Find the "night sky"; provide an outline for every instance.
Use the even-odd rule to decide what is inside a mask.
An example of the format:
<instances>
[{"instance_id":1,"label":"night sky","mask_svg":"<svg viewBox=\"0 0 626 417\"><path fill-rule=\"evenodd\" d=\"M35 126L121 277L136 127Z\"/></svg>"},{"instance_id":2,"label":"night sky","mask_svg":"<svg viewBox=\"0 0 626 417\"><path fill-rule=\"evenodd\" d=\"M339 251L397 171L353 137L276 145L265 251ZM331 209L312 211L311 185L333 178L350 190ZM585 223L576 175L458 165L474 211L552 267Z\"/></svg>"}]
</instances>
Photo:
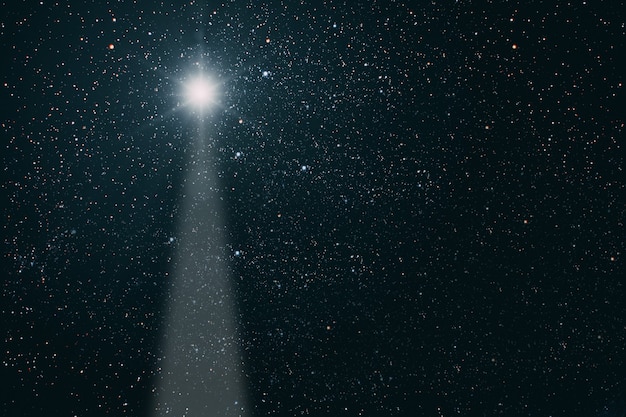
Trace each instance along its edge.
<instances>
[{"instance_id":1,"label":"night sky","mask_svg":"<svg viewBox=\"0 0 626 417\"><path fill-rule=\"evenodd\" d=\"M479 1L475 0L391 1L13 1L0 2L1 261L0 302L0 416L248 416L623 416L626 411L626 310L624 150L626 111L626 9L623 1ZM241 404L192 409L183 391L170 413L156 405L171 369L196 369L188 383L196 393L221 396L215 385L195 383L213 371L214 331L185 312L172 316L182 286L195 294L193 308L231 318L229 348L220 367L242 368ZM196 73L210 75L218 94L210 109L198 110L186 102L184 82ZM179 346L185 366L170 363L169 329L178 327L182 338L196 337L193 346Z\"/></svg>"}]
</instances>

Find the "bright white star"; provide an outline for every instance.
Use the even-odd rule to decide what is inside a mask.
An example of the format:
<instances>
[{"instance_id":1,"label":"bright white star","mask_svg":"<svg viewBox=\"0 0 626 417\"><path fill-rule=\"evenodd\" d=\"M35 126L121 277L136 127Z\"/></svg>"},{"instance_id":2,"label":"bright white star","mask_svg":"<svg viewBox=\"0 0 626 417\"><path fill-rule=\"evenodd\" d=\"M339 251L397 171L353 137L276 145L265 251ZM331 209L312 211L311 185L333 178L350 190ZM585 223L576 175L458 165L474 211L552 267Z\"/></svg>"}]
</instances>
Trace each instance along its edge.
<instances>
[{"instance_id":1,"label":"bright white star","mask_svg":"<svg viewBox=\"0 0 626 417\"><path fill-rule=\"evenodd\" d=\"M185 105L189 106L195 110L202 111L208 110L217 103L218 96L217 87L210 79L205 76L197 76L188 80L184 84Z\"/></svg>"}]
</instances>

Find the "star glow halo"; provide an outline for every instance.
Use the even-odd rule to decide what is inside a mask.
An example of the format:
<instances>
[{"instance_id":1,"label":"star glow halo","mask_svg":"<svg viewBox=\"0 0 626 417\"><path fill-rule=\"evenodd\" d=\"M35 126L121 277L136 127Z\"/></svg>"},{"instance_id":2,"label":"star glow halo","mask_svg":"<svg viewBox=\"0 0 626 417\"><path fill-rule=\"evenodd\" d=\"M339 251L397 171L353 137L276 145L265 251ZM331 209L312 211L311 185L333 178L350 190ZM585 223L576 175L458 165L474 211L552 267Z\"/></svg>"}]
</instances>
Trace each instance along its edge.
<instances>
[{"instance_id":1,"label":"star glow halo","mask_svg":"<svg viewBox=\"0 0 626 417\"><path fill-rule=\"evenodd\" d=\"M205 75L197 75L183 82L183 92L185 99L185 106L189 107L193 110L202 113L209 111L217 105L219 97L218 85L209 77Z\"/></svg>"}]
</instances>

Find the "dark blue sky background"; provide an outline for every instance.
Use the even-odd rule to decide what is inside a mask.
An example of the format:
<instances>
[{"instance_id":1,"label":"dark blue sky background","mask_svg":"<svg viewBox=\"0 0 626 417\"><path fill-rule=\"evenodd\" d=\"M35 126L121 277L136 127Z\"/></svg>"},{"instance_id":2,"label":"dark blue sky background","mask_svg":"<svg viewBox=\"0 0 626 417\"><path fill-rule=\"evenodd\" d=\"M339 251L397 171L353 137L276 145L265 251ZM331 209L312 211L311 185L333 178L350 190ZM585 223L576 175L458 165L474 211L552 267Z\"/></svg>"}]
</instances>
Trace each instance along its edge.
<instances>
[{"instance_id":1,"label":"dark blue sky background","mask_svg":"<svg viewBox=\"0 0 626 417\"><path fill-rule=\"evenodd\" d=\"M181 104L181 81L202 67L220 82L221 104L202 121L218 184L212 191L224 204L224 226L252 416L416 416L610 416L623 414L626 385L626 336L624 280L624 92L626 21L623 2L484 2L478 1L388 2L194 2L105 1L60 2L44 1L0 2L0 40L2 47L0 98L2 228L1 335L1 416L150 416L150 397L159 375L160 335L177 242L186 175L199 120Z\"/></svg>"}]
</instances>

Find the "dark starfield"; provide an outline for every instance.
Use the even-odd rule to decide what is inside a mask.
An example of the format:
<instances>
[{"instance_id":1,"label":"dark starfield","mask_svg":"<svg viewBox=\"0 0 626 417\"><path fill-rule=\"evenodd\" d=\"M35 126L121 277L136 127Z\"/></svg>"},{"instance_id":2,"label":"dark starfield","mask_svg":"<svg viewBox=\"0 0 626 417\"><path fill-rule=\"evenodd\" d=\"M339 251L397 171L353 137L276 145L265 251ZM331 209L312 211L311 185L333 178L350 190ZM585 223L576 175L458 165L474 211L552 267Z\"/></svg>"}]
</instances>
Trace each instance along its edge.
<instances>
[{"instance_id":1,"label":"dark starfield","mask_svg":"<svg viewBox=\"0 0 626 417\"><path fill-rule=\"evenodd\" d=\"M0 290L0 416L187 416L440 416L624 416L626 412L626 309L624 153L626 110L626 9L623 1L513 2L454 0L421 2L381 1L15 1L0 2L0 115L2 278ZM210 76L216 91L206 107L186 103L185 81L199 74Z\"/></svg>"}]
</instances>

